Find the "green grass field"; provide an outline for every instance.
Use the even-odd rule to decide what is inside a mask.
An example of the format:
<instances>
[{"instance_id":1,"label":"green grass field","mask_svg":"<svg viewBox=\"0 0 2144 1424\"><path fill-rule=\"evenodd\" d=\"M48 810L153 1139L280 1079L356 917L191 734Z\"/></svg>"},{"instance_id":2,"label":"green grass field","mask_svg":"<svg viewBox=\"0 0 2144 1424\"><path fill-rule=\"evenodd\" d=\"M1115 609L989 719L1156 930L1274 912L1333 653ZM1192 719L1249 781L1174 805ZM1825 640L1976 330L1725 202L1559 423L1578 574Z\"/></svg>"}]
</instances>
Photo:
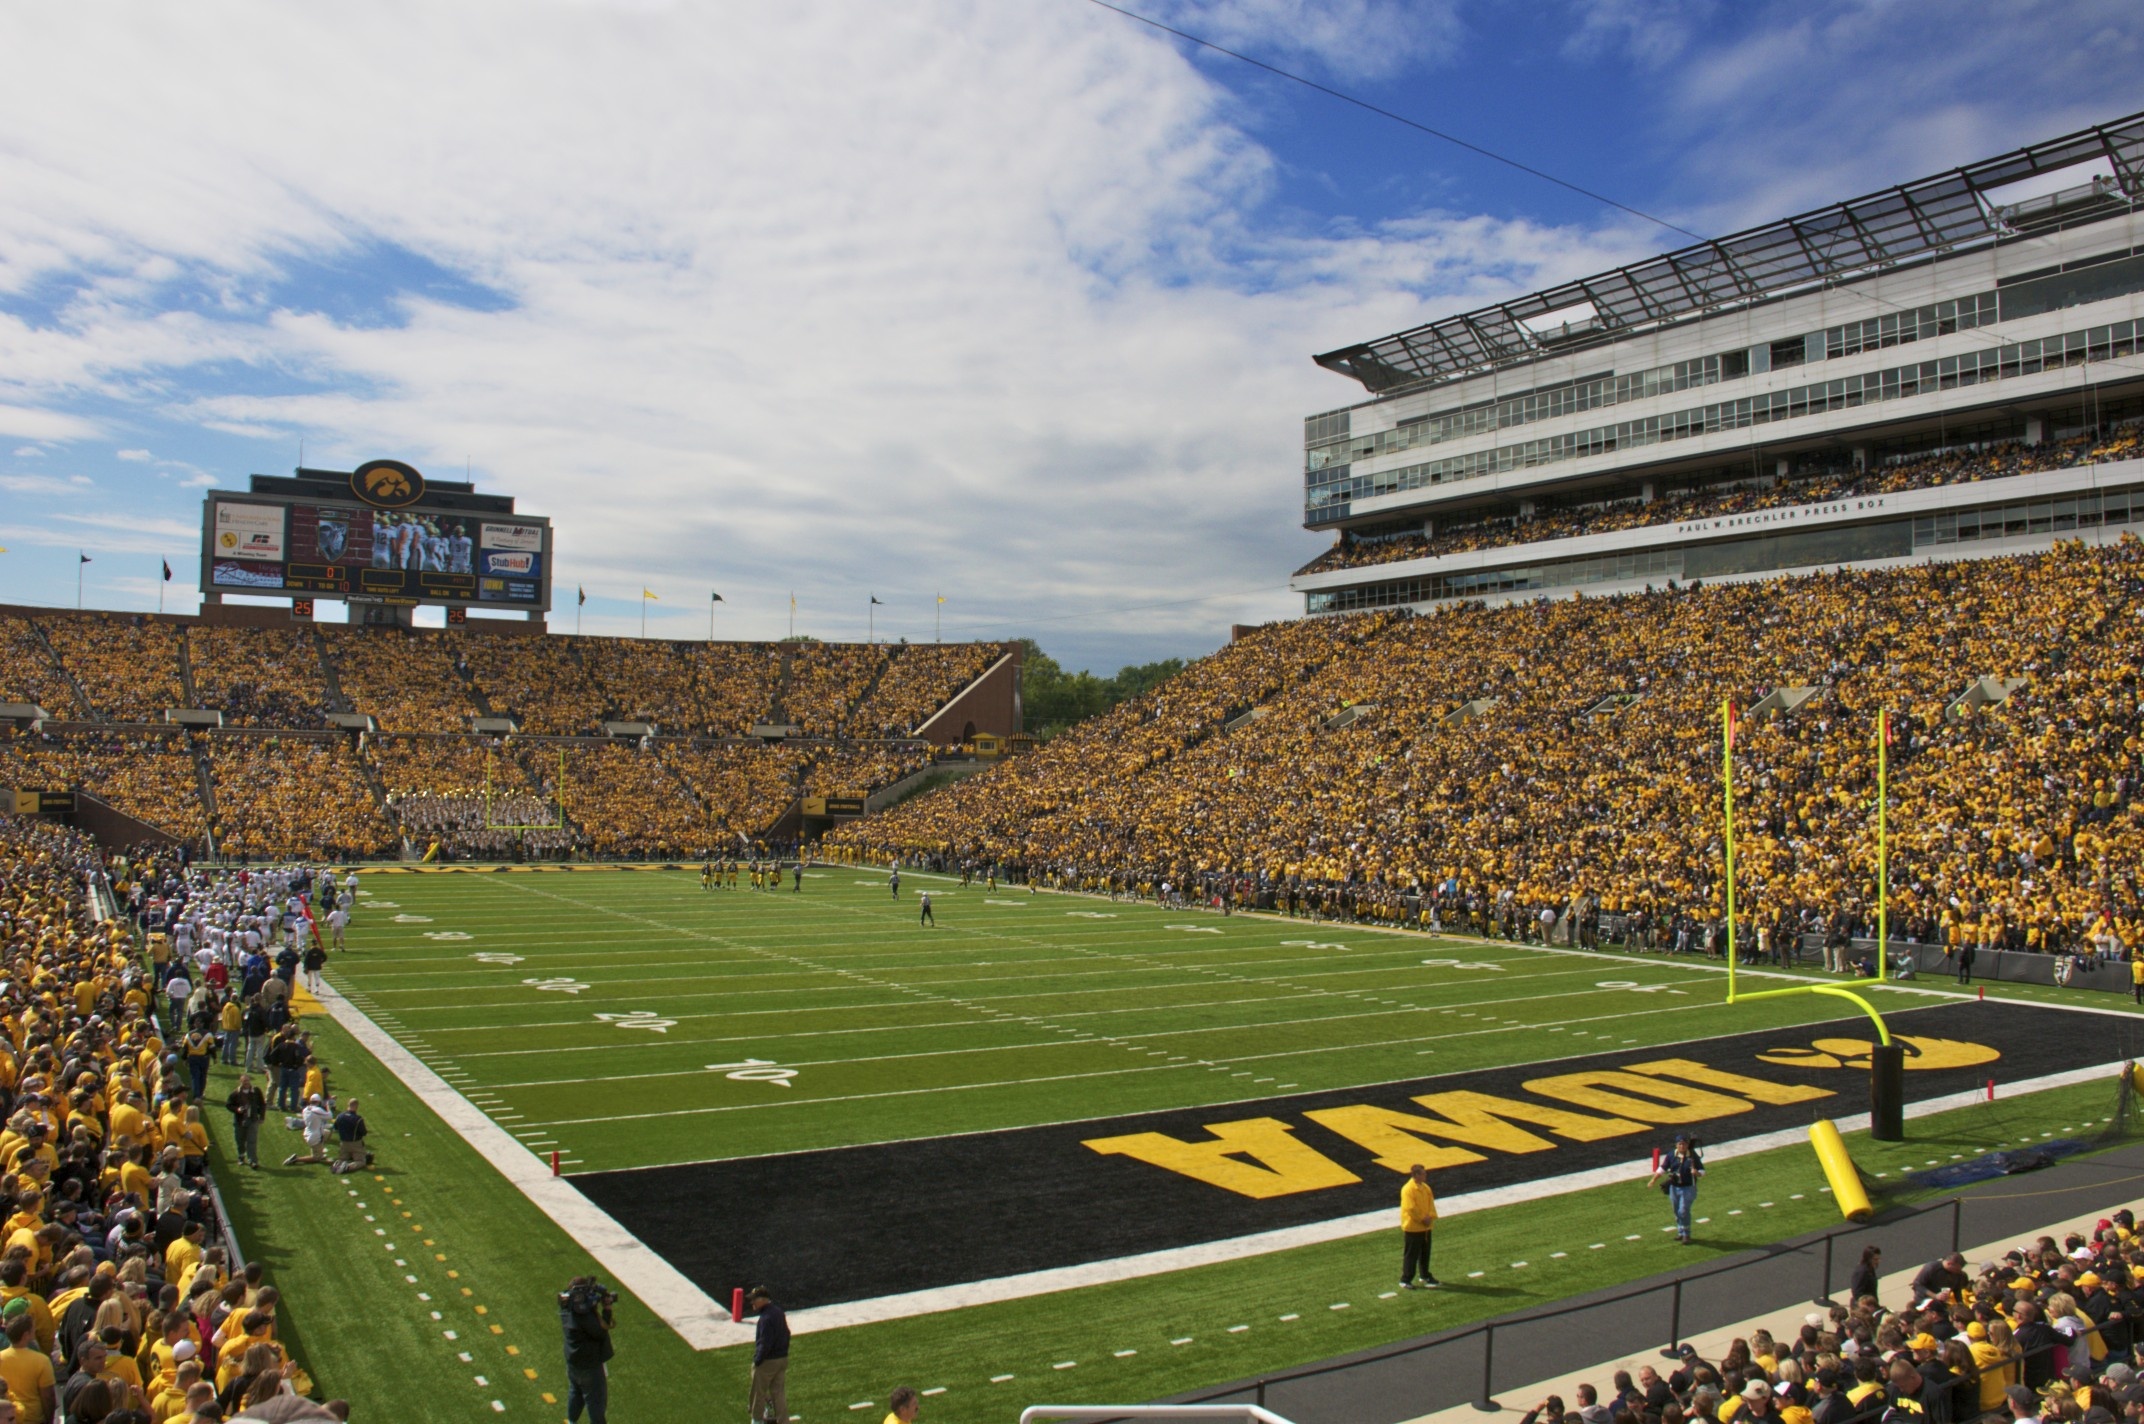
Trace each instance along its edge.
<instances>
[{"instance_id":1,"label":"green grass field","mask_svg":"<svg viewBox=\"0 0 2144 1424\"><path fill-rule=\"evenodd\" d=\"M1062 896L984 892L911 876L896 902L878 874L820 870L801 893L702 892L696 873L374 876L333 982L429 1065L472 1094L513 1134L588 1172L975 1131L1405 1079L1639 1045L1667 1045L1756 1026L1839 1019L1837 1001L1789 999L1730 1025L1718 1012L1725 988L1657 960L1617 962L1259 917L1232 917ZM783 1082L710 1069L751 1059L795 1071ZM917 889L932 890L938 926L918 927ZM1889 994L1895 1008L1926 1001Z\"/></svg>"},{"instance_id":2,"label":"green grass field","mask_svg":"<svg viewBox=\"0 0 2144 1424\"><path fill-rule=\"evenodd\" d=\"M1656 960L1545 954L1512 947L970 887L910 875L896 904L873 872L823 869L796 893L702 892L695 873L370 875L349 951L330 964L331 982L540 1156L556 1148L577 1172L906 1139L1357 1085L1839 1018L1843 1005L1810 997L1728 1009L1720 977ZM929 1389L927 1420L1009 1419L1029 1402L1140 1400L1448 1327L1810 1230L1836 1219L1810 1153L1793 1147L1718 1164L1706 1181L1702 1247L1680 1253L1660 1231L1658 1197L1625 1184L1458 1217L1438 1238L1442 1293L1392 1296L1393 1242L1378 1234L1115 1284L800 1337L791 1370L791 1411L810 1421L855 1417L899 1382ZM584 1252L335 1024L312 1021L339 1091L363 1093L381 1159L378 1173L344 1180L302 1168L237 1172L218 1151L219 1176L247 1253L265 1258L291 1302L293 1346L328 1393L351 1396L372 1417L558 1419L562 1392L552 1291L590 1263ZM624 1419L743 1406L746 1351L695 1352L630 1297L623 1306L612 1405ZM1865 1170L1883 1175L2097 1122L2112 1097L2097 1083L1917 1121L1902 1146L1852 1141ZM916 926L915 889L932 890L940 926ZM1880 990L1887 1009L1928 1001Z\"/></svg>"}]
</instances>

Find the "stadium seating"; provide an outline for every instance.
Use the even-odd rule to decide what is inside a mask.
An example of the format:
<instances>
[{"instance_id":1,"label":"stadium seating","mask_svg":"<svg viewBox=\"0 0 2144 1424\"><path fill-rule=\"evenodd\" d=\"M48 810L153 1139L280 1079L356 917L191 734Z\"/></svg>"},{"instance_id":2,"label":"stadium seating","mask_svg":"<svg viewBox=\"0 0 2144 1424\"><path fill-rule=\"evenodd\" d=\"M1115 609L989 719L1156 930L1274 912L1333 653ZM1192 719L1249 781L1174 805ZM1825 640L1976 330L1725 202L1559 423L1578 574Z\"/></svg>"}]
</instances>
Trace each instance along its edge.
<instances>
[{"instance_id":1,"label":"stadium seating","mask_svg":"<svg viewBox=\"0 0 2144 1424\"><path fill-rule=\"evenodd\" d=\"M221 852L261 859L435 852L444 856L692 854L762 838L804 794L870 793L928 764L929 749L905 738L1002 655L996 645L917 646L671 642L349 628L233 627L103 614L54 613L0 618L0 700L37 703L53 716L38 735L0 739L0 786L86 790L158 828L195 841L214 830ZM226 729L178 735L160 721L165 708L190 705L223 711ZM603 722L652 721L662 733L643 756L602 736ZM755 726L792 719L812 740L784 747L743 740ZM511 747L472 730L471 719L486 713L514 716L524 730ZM367 737L326 729L330 712L370 713L381 730ZM207 775L217 814L204 807L196 764ZM493 804L484 805L485 770L494 771ZM70 672L94 709L87 723ZM563 824L557 759L566 758Z\"/></svg>"},{"instance_id":2,"label":"stadium seating","mask_svg":"<svg viewBox=\"0 0 2144 1424\"><path fill-rule=\"evenodd\" d=\"M294 629L240 629L203 626L187 630L186 643L193 693L191 706L222 711L229 725L299 729L319 729L332 702L309 631Z\"/></svg>"},{"instance_id":3,"label":"stadium seating","mask_svg":"<svg viewBox=\"0 0 2144 1424\"><path fill-rule=\"evenodd\" d=\"M176 624L135 615L81 613L48 615L40 620L46 639L103 720L146 723L160 721L164 710L186 705L179 673L180 630Z\"/></svg>"},{"instance_id":4,"label":"stadium seating","mask_svg":"<svg viewBox=\"0 0 2144 1424\"><path fill-rule=\"evenodd\" d=\"M1892 712L1891 913L1894 932L2028 948L2068 947L2105 934L2135 945L2144 907L2126 870L2144 849L2137 815L2139 663L2144 660L2144 547L2126 536L2118 545L2014 558L1400 617L1376 614L1275 625L1251 635L1157 689L997 770L837 832L832 842L858 857L968 861L1094 888L1227 883L1266 899L1371 919L1416 921L1432 911L1501 933L1536 935L1541 911L1642 915L1652 925L1712 926L1724 912L1718 835L1720 703L1750 708L1776 687L1814 685L1820 694L1793 715L1744 724L1738 749L1738 910L1754 924L1867 926L1873 920L1875 713ZM1956 705L1969 682L1989 674L2025 680L2009 699L1963 716Z\"/></svg>"},{"instance_id":5,"label":"stadium seating","mask_svg":"<svg viewBox=\"0 0 2144 1424\"><path fill-rule=\"evenodd\" d=\"M1697 489L1664 489L1649 504L1633 494L1620 498L1598 497L1584 507L1539 512L1527 518L1508 513L1439 528L1434 537L1415 535L1360 541L1345 538L1296 572L1309 574L1657 525L1811 503L1968 482L2136 458L2144 441L2144 428L2132 422L2101 439L2080 437L2033 447L2007 442L1982 449L1947 451L1858 470L1851 467L1804 471L1781 480L1741 478Z\"/></svg>"},{"instance_id":6,"label":"stadium seating","mask_svg":"<svg viewBox=\"0 0 2144 1424\"><path fill-rule=\"evenodd\" d=\"M79 707L73 686L53 661L34 623L25 617L0 617L0 666L6 669L7 683L0 691L0 700L25 703L41 707L59 720L77 716Z\"/></svg>"},{"instance_id":7,"label":"stadium seating","mask_svg":"<svg viewBox=\"0 0 2144 1424\"><path fill-rule=\"evenodd\" d=\"M383 729L398 732L465 731L476 710L456 665L458 646L443 637L392 630L329 626L320 630L349 710L370 714Z\"/></svg>"},{"instance_id":8,"label":"stadium seating","mask_svg":"<svg viewBox=\"0 0 2144 1424\"><path fill-rule=\"evenodd\" d=\"M197 739L176 731L130 729L97 731L65 736L0 735L0 785L31 790L89 789L124 813L186 838L199 839L207 833L207 814L199 798L194 746Z\"/></svg>"},{"instance_id":9,"label":"stadium seating","mask_svg":"<svg viewBox=\"0 0 2144 1424\"><path fill-rule=\"evenodd\" d=\"M221 1397L228 1418L289 1384L303 1394L312 1383L277 1337L290 1316L258 1263L237 1271L207 1186L210 1148L178 1056L164 1051L185 1025L156 1020L164 1005L121 908L125 900L140 906L176 867L109 855L83 835L48 824L0 815L0 973L19 983L35 979L57 1002L80 1003L107 1070L71 1076L89 1061L80 1018L26 1011L6 1048L5 1129L0 1131L0 1195L12 1233L5 1255L25 1272L6 1292L29 1299L37 1348L58 1353L53 1383L63 1389L89 1337L100 1335L126 1366L70 1398L69 1419L193 1417L180 1405L197 1372ZM90 1289L100 1276L113 1284L100 1309ZM204 1227L205 1240L188 1243L191 1222Z\"/></svg>"}]
</instances>

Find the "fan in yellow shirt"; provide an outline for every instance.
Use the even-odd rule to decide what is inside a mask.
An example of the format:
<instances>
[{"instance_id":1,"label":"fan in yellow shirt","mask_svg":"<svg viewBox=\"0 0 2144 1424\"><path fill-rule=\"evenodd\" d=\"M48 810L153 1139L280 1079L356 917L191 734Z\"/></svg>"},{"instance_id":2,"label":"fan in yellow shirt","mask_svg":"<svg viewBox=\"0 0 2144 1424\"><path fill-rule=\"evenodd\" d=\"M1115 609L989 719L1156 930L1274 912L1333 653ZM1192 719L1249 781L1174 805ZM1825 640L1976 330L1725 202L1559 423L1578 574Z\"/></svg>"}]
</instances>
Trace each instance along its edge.
<instances>
[{"instance_id":1,"label":"fan in yellow shirt","mask_svg":"<svg viewBox=\"0 0 2144 1424\"><path fill-rule=\"evenodd\" d=\"M916 1390L905 1385L892 1391L889 1401L890 1411L882 1424L912 1424L917 1417L920 1406L920 1398Z\"/></svg>"},{"instance_id":2,"label":"fan in yellow shirt","mask_svg":"<svg viewBox=\"0 0 2144 1424\"><path fill-rule=\"evenodd\" d=\"M55 1376L49 1354L38 1347L34 1337L34 1324L26 1312L6 1319L7 1348L0 1350L0 1378L17 1410L18 1424L46 1424L55 1417L57 1397ZM5 1311L0 1309L0 1318L5 1318Z\"/></svg>"}]
</instances>

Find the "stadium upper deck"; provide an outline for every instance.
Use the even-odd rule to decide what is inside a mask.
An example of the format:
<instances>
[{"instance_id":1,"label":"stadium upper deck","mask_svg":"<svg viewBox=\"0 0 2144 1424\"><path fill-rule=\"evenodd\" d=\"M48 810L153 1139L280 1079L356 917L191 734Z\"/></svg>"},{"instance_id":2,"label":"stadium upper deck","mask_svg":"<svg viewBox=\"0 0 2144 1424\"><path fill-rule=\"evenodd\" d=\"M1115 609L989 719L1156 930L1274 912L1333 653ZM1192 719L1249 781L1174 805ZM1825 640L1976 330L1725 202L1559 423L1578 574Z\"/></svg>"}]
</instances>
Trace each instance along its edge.
<instances>
[{"instance_id":1,"label":"stadium upper deck","mask_svg":"<svg viewBox=\"0 0 2144 1424\"><path fill-rule=\"evenodd\" d=\"M2118 427L2144 413L2144 113L1942 174L1316 358L1371 390L1371 401L1306 419L1305 527L1338 531L1340 544L1296 576L1311 612L1547 593L1854 563L2017 552L2131 520L2130 493L2144 514L2144 462ZM1945 474L1963 451L1980 456L1972 475ZM1964 516L2000 535L1957 536Z\"/></svg>"}]
</instances>

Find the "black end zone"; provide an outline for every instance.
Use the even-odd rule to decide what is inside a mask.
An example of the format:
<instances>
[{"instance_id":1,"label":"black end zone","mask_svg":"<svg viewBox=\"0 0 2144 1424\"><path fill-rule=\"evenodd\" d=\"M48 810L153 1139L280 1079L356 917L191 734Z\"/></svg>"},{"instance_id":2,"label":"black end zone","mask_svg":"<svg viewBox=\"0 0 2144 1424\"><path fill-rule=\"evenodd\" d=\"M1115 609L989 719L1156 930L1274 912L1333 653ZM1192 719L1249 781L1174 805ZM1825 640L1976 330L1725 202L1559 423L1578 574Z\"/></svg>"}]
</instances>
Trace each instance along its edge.
<instances>
[{"instance_id":1,"label":"black end zone","mask_svg":"<svg viewBox=\"0 0 2144 1424\"><path fill-rule=\"evenodd\" d=\"M736 1285L770 1281L790 1308L827 1305L1106 1260L1386 1209L1396 1217L1400 1172L1378 1165L1368 1150L1303 1116L1311 1111L1362 1105L1420 1114L1415 1095L1467 1091L1596 1115L1598 1109L1528 1094L1526 1081L1681 1058L1723 1073L1827 1093L1792 1105L1755 1105L1690 1126L1707 1140L1739 1139L1863 1111L1869 1093L1866 1063L1824 1062L1810 1052L1813 1039L1868 1037L1867 1021L1855 1019L1374 1086L1031 1128L571 1177L578 1190L719 1301ZM1985 1046L1999 1058L1905 1073L1908 1103L2034 1078L2120 1057L2135 1035L2120 1021L2013 1003L1963 1001L1889 1014L1897 1035ZM1210 1124L1274 1118L1289 1125L1287 1137L1360 1180L1255 1199L1126 1155L1102 1155L1084 1142L1154 1132L1190 1143L1211 1142ZM1435 1172L1435 1190L1446 1196L1618 1164L1639 1168L1678 1129L1659 1125L1589 1143L1556 1138L1545 1151L1497 1153Z\"/></svg>"}]
</instances>

